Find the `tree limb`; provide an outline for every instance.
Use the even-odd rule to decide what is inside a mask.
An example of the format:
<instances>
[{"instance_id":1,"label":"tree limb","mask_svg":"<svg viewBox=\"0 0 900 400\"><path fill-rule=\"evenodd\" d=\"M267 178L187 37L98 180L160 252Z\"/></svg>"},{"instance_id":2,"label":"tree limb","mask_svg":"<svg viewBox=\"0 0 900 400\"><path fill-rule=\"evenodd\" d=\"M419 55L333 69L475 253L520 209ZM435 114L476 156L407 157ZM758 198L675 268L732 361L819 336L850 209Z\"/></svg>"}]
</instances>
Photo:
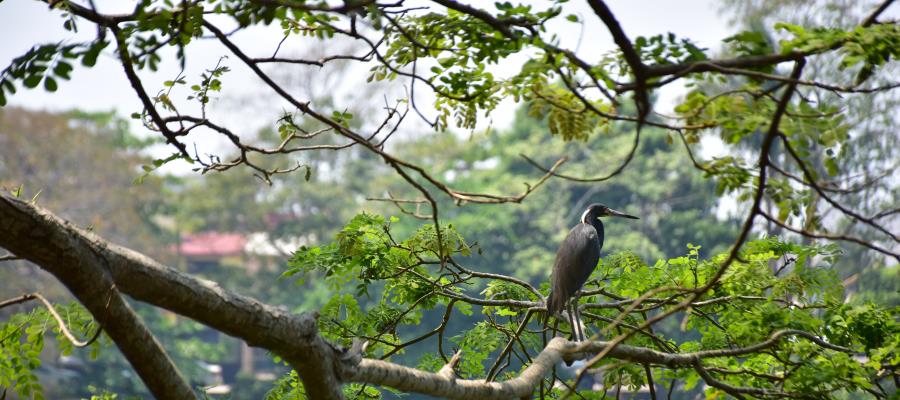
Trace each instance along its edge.
<instances>
[{"instance_id":1,"label":"tree limb","mask_svg":"<svg viewBox=\"0 0 900 400\"><path fill-rule=\"evenodd\" d=\"M24 201L7 195L1 195L0 200L0 233L0 246L15 253L22 258L36 263L59 279L88 310L112 339L155 397L161 399L194 399L196 395L156 339L121 295L113 282L112 261L105 253L110 253L109 245L115 247ZM155 297L169 290L156 287Z\"/></svg>"}]
</instances>

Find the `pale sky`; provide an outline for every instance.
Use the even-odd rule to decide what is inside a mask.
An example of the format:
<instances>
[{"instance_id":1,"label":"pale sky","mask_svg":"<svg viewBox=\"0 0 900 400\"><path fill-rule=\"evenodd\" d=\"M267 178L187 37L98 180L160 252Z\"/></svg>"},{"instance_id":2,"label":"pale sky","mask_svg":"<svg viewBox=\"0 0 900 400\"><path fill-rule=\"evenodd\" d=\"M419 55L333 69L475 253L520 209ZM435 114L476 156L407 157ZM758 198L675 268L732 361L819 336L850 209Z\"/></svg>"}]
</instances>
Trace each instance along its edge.
<instances>
[{"instance_id":1,"label":"pale sky","mask_svg":"<svg viewBox=\"0 0 900 400\"><path fill-rule=\"evenodd\" d=\"M75 108L91 111L117 110L123 117L141 110L141 106L116 59L108 51L103 54L95 67L90 69L76 65L71 81L60 82L56 93L45 92L41 86L32 90L21 89L8 99L10 105L49 110L65 110ZM672 32L680 37L689 38L702 47L717 48L722 39L733 33L723 16L718 15L716 2L708 0L614 0L607 2L631 38ZM0 66L5 68L13 58L24 54L32 45L49 42L90 40L96 32L87 24L82 22L78 36L62 29L63 20L58 11L50 11L44 3L32 0L5 0L0 3L0 34L5 40L0 47ZM251 133L273 122L282 111L289 109L285 103L264 92L262 83L232 56L224 62L234 70L225 76L223 93L209 105L209 116L237 132ZM558 29L563 46L578 47L589 61L614 48L607 30L583 2L574 1L564 13L579 14L586 23L583 32L577 24L565 23L551 29ZM189 57L184 75L190 80L197 80L202 71L215 65L220 56L229 54L227 50L210 40L193 42L188 49ZM281 38L279 26L255 28L231 38L253 56L270 55ZM139 71L144 80L147 91L152 95L163 89L162 82L174 78L180 70L173 51L167 51L159 72ZM510 124L516 105L508 101L492 114L493 128L502 128ZM134 2L102 0L96 2L100 12L128 12ZM308 38L285 42L281 55L300 51L310 46ZM677 87L661 93L661 112L681 94ZM190 149L194 139L203 151L216 151L208 136L192 136L188 143ZM522 59L500 64L498 74L508 65L509 71L517 71ZM416 88L420 104L427 104L429 98L418 95L425 90ZM355 93L352 86L343 88L344 95L352 98ZM144 129L135 124L137 132ZM362 72L355 77L366 77ZM229 26L224 21L220 26ZM163 149L166 154L172 149Z\"/></svg>"},{"instance_id":2,"label":"pale sky","mask_svg":"<svg viewBox=\"0 0 900 400\"><path fill-rule=\"evenodd\" d=\"M141 111L142 106L117 60L110 52L111 46L103 52L94 68L84 68L76 61L71 81L60 81L56 93L45 92L42 85L30 90L21 88L12 96L7 95L8 105L55 111L78 109L89 111L116 111L123 117ZM682 38L689 38L701 47L717 49L722 39L733 34L724 17L718 14L718 3L712 0L612 0L607 2L630 38L649 36L671 32ZM293 111L286 102L277 98L251 71L232 56L223 62L232 69L223 79L223 91L207 106L208 118L247 139L264 127L272 127L283 111ZM97 33L88 23L80 23L78 35L64 30L60 11L50 11L45 3L33 0L1 0L0 5L0 36L6 39L0 47L0 68L4 68L36 44L66 41L74 42L92 40ZM356 72L321 79L314 67L299 67L306 72L292 72L279 66L284 76L279 81L298 98L306 98L305 92L327 92L338 97L337 104L346 105L384 103L384 95L360 94L359 87L364 83L367 68L357 68ZM576 47L583 58L590 61L615 48L607 30L583 0L569 2L563 13L579 15L585 27L563 21L549 28L558 34L563 46ZM213 67L222 55L230 55L229 51L212 40L197 40L188 46L188 59L184 74L190 82L196 82L203 71ZM283 37L279 25L255 27L230 37L251 56L269 56ZM150 96L164 89L163 81L175 79L180 69L173 49L167 48L158 72L138 71ZM200 154L221 154L235 150L222 136L196 131L183 140L189 149L197 148ZM510 125L518 105L510 99L502 102L489 119L480 119L476 132L487 128L502 129ZM683 92L679 86L671 85L658 93L657 111L667 112ZM126 13L133 9L134 1L96 0L97 9L104 13ZM399 131L398 136L414 135L431 128L411 112ZM297 54L310 48L309 38L286 40L279 55ZM501 63L492 70L497 76L510 75L520 69L524 56ZM160 172L189 175L192 165L179 161L166 165ZM419 83L415 89L417 104L422 108L433 100ZM150 149L153 158L165 158L175 150L161 145ZM158 135L132 119L132 128L137 134ZM401 81L393 93L403 95L409 81ZM721 145L704 143L704 147L716 154L721 151ZM171 94L176 103L190 94L184 91ZM225 31L232 25L224 20L212 21ZM179 108L182 113L199 115L198 108ZM539 7L548 3L538 0L524 0ZM368 120L380 121L380 115L372 115ZM435 116L426 109L427 118Z\"/></svg>"}]
</instances>

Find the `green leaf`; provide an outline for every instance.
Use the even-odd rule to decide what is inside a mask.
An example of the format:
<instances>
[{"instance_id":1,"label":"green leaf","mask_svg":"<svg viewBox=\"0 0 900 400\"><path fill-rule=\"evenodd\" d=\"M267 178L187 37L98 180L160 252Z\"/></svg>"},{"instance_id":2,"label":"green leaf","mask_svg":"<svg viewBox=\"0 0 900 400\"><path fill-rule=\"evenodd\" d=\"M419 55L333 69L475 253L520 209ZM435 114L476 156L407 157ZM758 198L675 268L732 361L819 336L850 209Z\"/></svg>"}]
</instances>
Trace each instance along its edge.
<instances>
[{"instance_id":1,"label":"green leaf","mask_svg":"<svg viewBox=\"0 0 900 400\"><path fill-rule=\"evenodd\" d=\"M100 52L106 45L106 43L95 43L85 52L81 61L82 65L86 67L93 67L96 63Z\"/></svg>"},{"instance_id":2,"label":"green leaf","mask_svg":"<svg viewBox=\"0 0 900 400\"><path fill-rule=\"evenodd\" d=\"M44 87L47 91L51 92L55 92L56 91L58 87L56 82L54 78L47 76L44 81Z\"/></svg>"},{"instance_id":3,"label":"green leaf","mask_svg":"<svg viewBox=\"0 0 900 400\"><path fill-rule=\"evenodd\" d=\"M66 80L70 79L70 73L74 68L68 63L60 60L54 68L54 74Z\"/></svg>"},{"instance_id":4,"label":"green leaf","mask_svg":"<svg viewBox=\"0 0 900 400\"><path fill-rule=\"evenodd\" d=\"M23 83L25 87L30 88L35 88L40 82L42 78L42 75L40 75L34 74L36 75L31 75L24 80Z\"/></svg>"},{"instance_id":5,"label":"green leaf","mask_svg":"<svg viewBox=\"0 0 900 400\"><path fill-rule=\"evenodd\" d=\"M507 308L503 307L502 307L498 309L497 314L501 316L514 316L518 315L518 313Z\"/></svg>"}]
</instances>

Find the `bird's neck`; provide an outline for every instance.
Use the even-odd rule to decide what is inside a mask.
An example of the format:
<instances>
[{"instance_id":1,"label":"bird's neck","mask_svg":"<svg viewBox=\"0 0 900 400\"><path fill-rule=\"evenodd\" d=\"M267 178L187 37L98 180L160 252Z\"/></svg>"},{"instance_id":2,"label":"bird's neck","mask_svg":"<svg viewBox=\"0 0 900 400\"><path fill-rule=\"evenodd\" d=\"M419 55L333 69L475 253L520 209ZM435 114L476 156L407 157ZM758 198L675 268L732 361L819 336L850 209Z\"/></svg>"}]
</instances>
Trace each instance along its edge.
<instances>
[{"instance_id":1,"label":"bird's neck","mask_svg":"<svg viewBox=\"0 0 900 400\"><path fill-rule=\"evenodd\" d=\"M582 216L581 222L593 226L601 237L602 237L604 230L602 222L599 218L598 213L591 210L587 210Z\"/></svg>"},{"instance_id":2,"label":"bird's neck","mask_svg":"<svg viewBox=\"0 0 900 400\"><path fill-rule=\"evenodd\" d=\"M588 222L595 228L600 238L601 237L602 238L604 234L604 227L601 220L596 218Z\"/></svg>"},{"instance_id":3,"label":"bird's neck","mask_svg":"<svg viewBox=\"0 0 900 400\"><path fill-rule=\"evenodd\" d=\"M604 239L604 227L601 220L594 215L585 215L585 218L583 218L582 222L590 225L594 227L597 233L601 248L602 248Z\"/></svg>"}]
</instances>

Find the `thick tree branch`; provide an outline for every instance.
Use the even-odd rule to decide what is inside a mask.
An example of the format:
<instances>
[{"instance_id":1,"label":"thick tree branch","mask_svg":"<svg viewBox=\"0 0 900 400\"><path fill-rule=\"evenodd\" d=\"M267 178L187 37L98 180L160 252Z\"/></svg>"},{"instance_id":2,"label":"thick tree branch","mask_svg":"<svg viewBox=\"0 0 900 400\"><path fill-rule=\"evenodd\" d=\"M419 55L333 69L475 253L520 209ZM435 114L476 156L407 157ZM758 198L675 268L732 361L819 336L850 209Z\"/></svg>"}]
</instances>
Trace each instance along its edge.
<instances>
[{"instance_id":1,"label":"thick tree branch","mask_svg":"<svg viewBox=\"0 0 900 400\"><path fill-rule=\"evenodd\" d=\"M519 398L529 396L554 365L563 360L572 361L606 349L610 357L638 363L676 368L692 368L701 360L708 358L728 357L750 354L760 350L775 347L784 337L799 336L812 341L818 345L832 350L850 353L850 349L833 345L805 331L783 330L773 333L767 340L747 347L728 349L702 351L690 353L666 353L645 348L618 344L606 341L593 341L580 344L557 337L550 341L546 347L518 377L502 382L456 379L446 374L432 373L377 360L362 359L358 366L344 370L346 380L379 384L410 392L426 393L444 398L474 400Z\"/></svg>"},{"instance_id":2,"label":"thick tree branch","mask_svg":"<svg viewBox=\"0 0 900 400\"><path fill-rule=\"evenodd\" d=\"M316 382L307 386L307 391L313 398L336 399L342 397L335 372L335 349L317 335L315 314L296 315L225 290L213 282L196 279L164 266L137 252L109 243L93 234L80 229L44 210L18 199L2 195L0 202L0 246L12 251L57 276L98 320L157 398L166 399L181 399L194 398L194 394L175 369L161 347L119 294L119 290L138 300L164 308L196 320L230 335L243 338L248 344L267 348L281 355L297 370L304 382ZM117 290L110 290L114 280Z\"/></svg>"},{"instance_id":3,"label":"thick tree branch","mask_svg":"<svg viewBox=\"0 0 900 400\"><path fill-rule=\"evenodd\" d=\"M110 259L103 254L108 251L106 243L96 239L92 247L85 244L86 235L70 224L17 198L1 195L0 203L0 245L21 257L37 264L58 278L88 310L112 339L155 397L161 399L189 399L197 397L161 346L118 291L114 283ZM157 288L156 297L169 289Z\"/></svg>"}]
</instances>

